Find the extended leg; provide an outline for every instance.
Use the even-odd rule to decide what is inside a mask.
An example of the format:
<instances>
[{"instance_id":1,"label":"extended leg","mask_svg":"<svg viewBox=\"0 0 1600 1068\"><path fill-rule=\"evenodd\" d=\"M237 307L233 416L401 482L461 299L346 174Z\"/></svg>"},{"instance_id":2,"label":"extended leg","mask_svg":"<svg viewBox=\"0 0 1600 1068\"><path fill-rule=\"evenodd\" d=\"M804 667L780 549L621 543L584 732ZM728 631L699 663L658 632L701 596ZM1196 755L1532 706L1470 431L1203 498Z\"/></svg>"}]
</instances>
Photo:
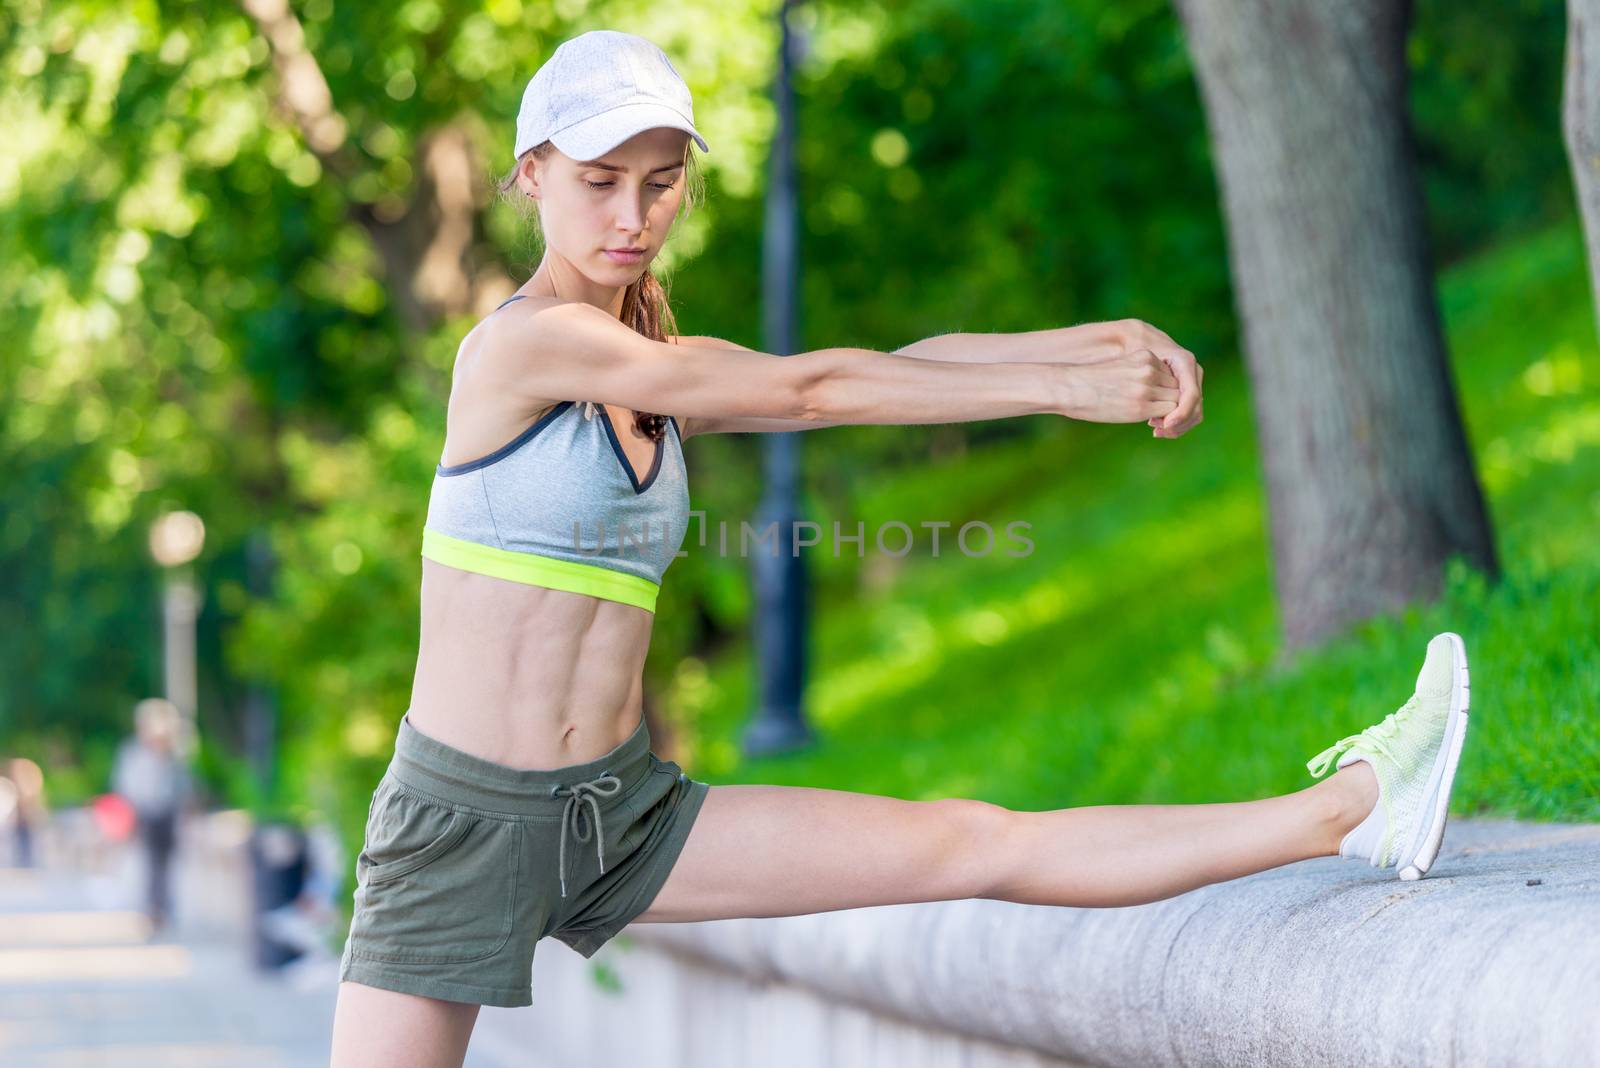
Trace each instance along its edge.
<instances>
[{"instance_id":1,"label":"extended leg","mask_svg":"<svg viewBox=\"0 0 1600 1068\"><path fill-rule=\"evenodd\" d=\"M1124 906L1160 900L1194 888L1306 859L1337 854L1339 841L1377 802L1377 782L1365 764L1354 764L1322 782L1292 794L1246 802L1185 805L1094 806L1028 813L963 799L911 801L875 795L802 787L713 785L668 881L637 923L801 914L874 905L979 897L1068 906Z\"/></svg>"}]
</instances>

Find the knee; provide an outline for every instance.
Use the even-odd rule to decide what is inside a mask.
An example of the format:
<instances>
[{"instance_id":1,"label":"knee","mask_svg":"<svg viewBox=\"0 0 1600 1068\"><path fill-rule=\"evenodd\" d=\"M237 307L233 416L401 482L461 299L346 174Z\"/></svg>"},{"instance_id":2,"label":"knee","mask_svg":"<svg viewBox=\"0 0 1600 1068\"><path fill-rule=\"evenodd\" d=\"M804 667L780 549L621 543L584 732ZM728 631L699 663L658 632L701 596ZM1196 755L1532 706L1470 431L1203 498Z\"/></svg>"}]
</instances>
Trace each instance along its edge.
<instances>
[{"instance_id":1,"label":"knee","mask_svg":"<svg viewBox=\"0 0 1600 1068\"><path fill-rule=\"evenodd\" d=\"M928 802L938 808L941 820L948 831L943 868L952 878L950 898L989 897L1006 879L1005 859L1014 853L1009 844L1014 840L1019 813L999 805L975 799L949 798Z\"/></svg>"}]
</instances>

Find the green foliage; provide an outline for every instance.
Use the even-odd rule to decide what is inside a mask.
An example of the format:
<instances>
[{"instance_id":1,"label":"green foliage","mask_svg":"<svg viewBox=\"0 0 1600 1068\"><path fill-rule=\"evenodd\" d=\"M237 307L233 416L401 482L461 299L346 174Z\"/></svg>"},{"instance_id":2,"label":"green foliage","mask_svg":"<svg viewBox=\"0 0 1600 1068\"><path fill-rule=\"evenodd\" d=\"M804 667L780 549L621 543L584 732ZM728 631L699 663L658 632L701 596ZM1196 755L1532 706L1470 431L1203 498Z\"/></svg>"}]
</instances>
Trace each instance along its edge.
<instances>
[{"instance_id":1,"label":"green foliage","mask_svg":"<svg viewBox=\"0 0 1600 1068\"><path fill-rule=\"evenodd\" d=\"M1462 3L1457 0L1421 0L1415 6L1414 31L1409 40L1410 102L1427 202L1427 215L1437 261L1451 264L1502 235L1563 219L1574 210L1572 184L1560 132L1566 5L1562 0L1501 0L1495 3Z\"/></svg>"},{"instance_id":2,"label":"green foliage","mask_svg":"<svg viewBox=\"0 0 1600 1068\"><path fill-rule=\"evenodd\" d=\"M0 358L0 456L11 472L0 522L0 568L19 579L0 590L0 674L19 682L0 693L0 745L45 757L57 804L103 789L111 749L135 701L160 687L158 582L144 544L149 521L173 506L193 509L207 521L207 548L195 565L209 594L200 622L202 766L218 791L263 811L312 804L326 812L364 812L378 708L391 726L404 707L415 642L417 547L431 468L439 454L454 346L471 322L459 316L416 331L404 320L376 238L419 197L420 144L443 123L463 122L479 149L484 190L509 154L513 118L525 80L560 38L615 20L682 56L720 135L714 169L748 183L759 155L760 70L765 13L731 4L693 28L616 4L595 12L517 2L348 5L312 0L295 13L345 126L333 175L285 108L272 47L244 6L18 2L0 12L0 111L14 137L0 171L0 319L9 344ZM251 681L276 687L282 714L281 782L252 784L239 761L243 688ZM242 560L245 538L266 529L281 562L277 592L264 602L249 591ZM490 244L476 258L491 264L501 253Z\"/></svg>"},{"instance_id":3,"label":"green foliage","mask_svg":"<svg viewBox=\"0 0 1600 1068\"><path fill-rule=\"evenodd\" d=\"M383 394L393 376L394 332L372 312L324 301L304 283L307 266L339 262L339 204L307 194L302 151L272 121L261 79L268 52L241 11L205 5L22 4L6 8L0 102L16 135L0 176L0 285L7 350L0 360L0 395L7 402L0 452L12 474L0 534L0 562L23 582L0 593L3 671L23 683L0 694L0 737L55 753L53 776L80 757L99 770L79 779L81 789L102 790L109 741L128 728L131 705L160 686L159 584L145 546L148 523L168 507L191 507L207 520L207 549L197 565L213 595L202 618L202 731L226 736L239 682L222 674L220 632L240 611L238 546L254 526L297 514L276 458L279 429L290 422L341 435L360 425L369 397ZM360 358L327 358L342 347Z\"/></svg>"},{"instance_id":4,"label":"green foliage","mask_svg":"<svg viewBox=\"0 0 1600 1068\"><path fill-rule=\"evenodd\" d=\"M1546 819L1600 819L1600 540L1600 375L1581 236L1574 221L1453 270L1441 288L1470 437L1483 470L1507 575L1496 587L1456 561L1438 601L1373 621L1290 664L1278 661L1262 502L1245 386L1235 365L1207 377L1207 421L1179 442L1154 441L1129 428L1062 425L952 463L909 469L861 500L869 527L889 517L1030 521L1036 551L1023 559L913 556L886 587L869 585L818 606L808 708L824 742L809 753L741 762L736 737L753 700L748 649L733 649L712 663L685 661L670 707L697 742L679 758L700 778L832 786L909 797L974 796L1017 807L1218 801L1268 796L1311 784L1304 763L1326 744L1380 719L1409 696L1428 636L1450 628L1465 636L1473 669L1472 732L1453 799L1454 810Z\"/></svg>"},{"instance_id":5,"label":"green foliage","mask_svg":"<svg viewBox=\"0 0 1600 1068\"><path fill-rule=\"evenodd\" d=\"M885 34L871 50L814 73L801 84L803 180L816 205L807 215L809 272L806 305L827 337L809 336L813 346L854 337L906 342L943 330L1008 331L1126 316L1162 318L1174 334L1210 351L1232 343L1232 323L1202 309L1227 305L1225 254L1199 101L1176 20L1164 0L1105 5L1087 0L1048 4L1010 0L987 3L943 2L892 6Z\"/></svg>"}]
</instances>

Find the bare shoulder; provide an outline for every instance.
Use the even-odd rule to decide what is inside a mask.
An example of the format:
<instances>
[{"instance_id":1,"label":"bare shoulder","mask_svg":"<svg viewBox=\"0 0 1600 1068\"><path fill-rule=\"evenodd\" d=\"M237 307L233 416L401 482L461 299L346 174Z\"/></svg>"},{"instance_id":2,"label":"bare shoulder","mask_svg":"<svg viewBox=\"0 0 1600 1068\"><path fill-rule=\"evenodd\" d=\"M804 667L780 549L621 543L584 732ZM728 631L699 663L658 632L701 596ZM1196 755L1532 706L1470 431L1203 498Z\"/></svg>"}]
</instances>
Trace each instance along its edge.
<instances>
[{"instance_id":1,"label":"bare shoulder","mask_svg":"<svg viewBox=\"0 0 1600 1068\"><path fill-rule=\"evenodd\" d=\"M565 398L544 397L529 389L528 357L534 346L559 349L563 346L562 326L576 317L586 317L583 309L599 311L586 304L557 297L535 295L504 305L479 321L462 340L457 354L454 377L458 384L469 383L471 390L513 399L517 408L527 414L539 413ZM543 314L560 308L555 316Z\"/></svg>"},{"instance_id":2,"label":"bare shoulder","mask_svg":"<svg viewBox=\"0 0 1600 1068\"><path fill-rule=\"evenodd\" d=\"M542 296L530 296L499 307L479 320L464 336L458 348L456 364L457 373L502 356L513 344L519 334L525 332L532 315L555 305L573 302Z\"/></svg>"},{"instance_id":3,"label":"bare shoulder","mask_svg":"<svg viewBox=\"0 0 1600 1068\"><path fill-rule=\"evenodd\" d=\"M474 325L463 338L457 350L448 409L446 444L441 462L448 466L486 455L522 431L564 399L536 395L527 389L527 376L518 373L514 339L518 330L527 331L530 312L564 302L555 298L531 296L500 307Z\"/></svg>"},{"instance_id":4,"label":"bare shoulder","mask_svg":"<svg viewBox=\"0 0 1600 1068\"><path fill-rule=\"evenodd\" d=\"M572 340L583 326L593 329L593 323L622 325L599 309L584 302L546 296L531 296L500 307L479 321L462 341L462 354L474 352L491 361L508 359L527 352L530 337L536 338L542 344L559 344Z\"/></svg>"}]
</instances>

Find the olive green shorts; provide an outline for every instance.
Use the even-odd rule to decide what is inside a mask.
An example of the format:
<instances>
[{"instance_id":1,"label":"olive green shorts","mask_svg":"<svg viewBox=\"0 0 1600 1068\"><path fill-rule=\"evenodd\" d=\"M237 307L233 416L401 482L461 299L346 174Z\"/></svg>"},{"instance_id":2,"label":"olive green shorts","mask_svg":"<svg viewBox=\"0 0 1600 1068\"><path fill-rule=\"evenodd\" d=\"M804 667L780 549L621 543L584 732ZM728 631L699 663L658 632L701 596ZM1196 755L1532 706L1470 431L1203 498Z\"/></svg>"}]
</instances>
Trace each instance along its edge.
<instances>
[{"instance_id":1,"label":"olive green shorts","mask_svg":"<svg viewBox=\"0 0 1600 1068\"><path fill-rule=\"evenodd\" d=\"M674 865L709 788L652 753L643 719L628 740L594 761L553 770L519 770L463 752L417 731L403 715L392 759L372 797L362 850L357 858L353 917L341 959L339 978L381 988L449 1000L512 1008L532 1004L531 973L535 942L550 934L587 957L650 906Z\"/></svg>"}]
</instances>

